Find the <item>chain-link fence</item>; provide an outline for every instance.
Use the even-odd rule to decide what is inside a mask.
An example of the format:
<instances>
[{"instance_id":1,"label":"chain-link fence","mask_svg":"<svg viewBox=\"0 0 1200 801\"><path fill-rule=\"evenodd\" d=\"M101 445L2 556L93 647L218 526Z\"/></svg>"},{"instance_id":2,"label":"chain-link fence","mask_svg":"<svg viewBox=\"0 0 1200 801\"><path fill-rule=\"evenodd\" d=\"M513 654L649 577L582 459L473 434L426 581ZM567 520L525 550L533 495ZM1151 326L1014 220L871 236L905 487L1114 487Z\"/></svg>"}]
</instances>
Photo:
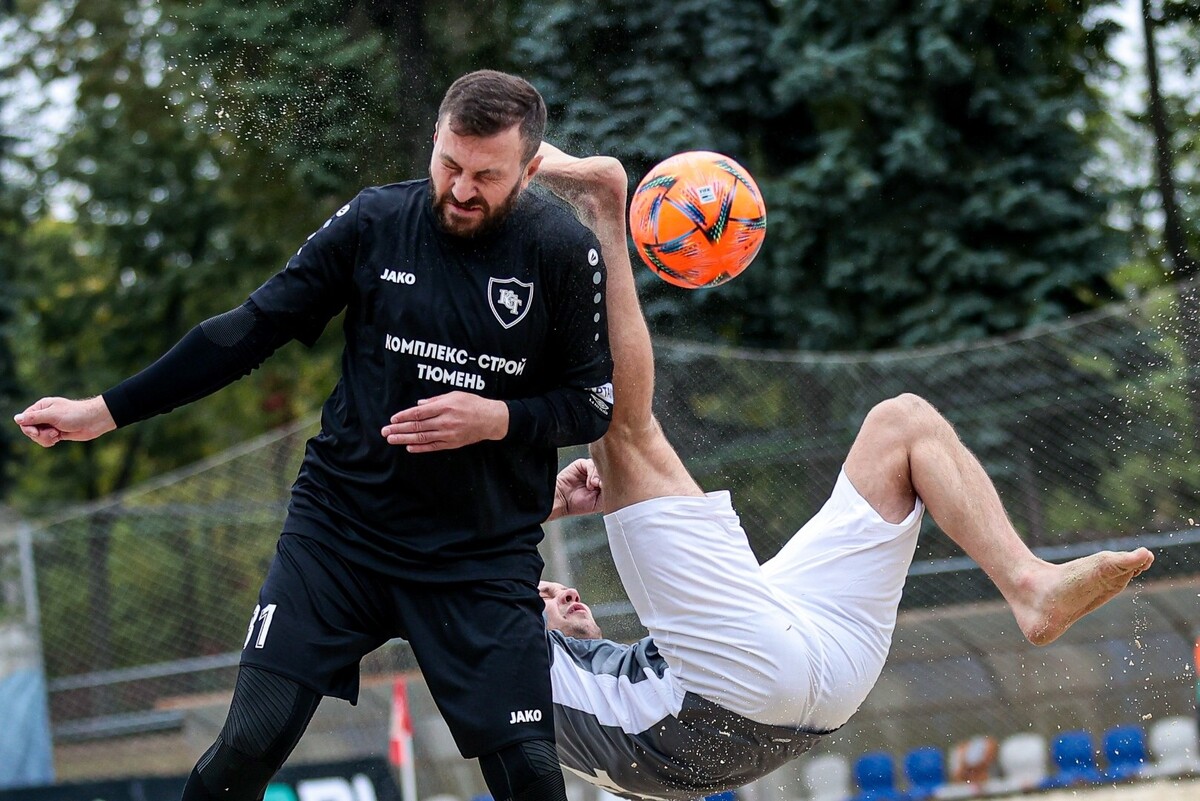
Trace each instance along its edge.
<instances>
[{"instance_id":1,"label":"chain-link fence","mask_svg":"<svg viewBox=\"0 0 1200 801\"><path fill-rule=\"evenodd\" d=\"M1032 547L1047 550L1156 533L1182 545L1200 516L1200 463L1193 451L1200 425L1200 394L1196 391L1200 338L1195 322L1182 324L1176 294L1163 293L1060 325L974 345L867 354L837 355L737 350L661 340L657 349L657 412L670 437L703 488L728 488L759 559L772 555L825 500L862 419L877 402L905 391L924 396L954 423L962 439L983 461L1019 530ZM991 587L967 570L946 571L962 553L928 521L917 555L918 565L903 602L907 609L997 597ZM605 569L603 530L593 521L582 521L564 534L576 581L592 594L618 603L624 598L614 574ZM1155 570L1159 576L1194 570L1185 548L1174 549Z\"/></svg>"},{"instance_id":2,"label":"chain-link fence","mask_svg":"<svg viewBox=\"0 0 1200 801\"><path fill-rule=\"evenodd\" d=\"M903 391L923 395L943 412L985 464L1022 535L1049 558L1125 543L1151 543L1159 556L1146 589L1049 649L1028 650L986 580L928 520L906 591L896 648L878 690L832 749L907 748L963 736L1090 726L1191 712L1190 642L1195 624L1195 588L1172 594L1199 576L1200 465L1193 450L1200 423L1194 295L1166 292L1041 330L967 346L859 355L747 351L658 340L657 409L669 436L704 488L729 488L757 556L767 559L824 501L861 420L875 403ZM208 731L194 732L180 761L187 767L220 725L245 627L271 556L304 442L318 424L308 420L136 490L35 526L33 548L54 732L60 749L114 735L147 736L184 727L190 710L209 704ZM579 586L609 636L629 639L642 634L615 574L598 518L558 523L546 541L547 573ZM365 704L358 724L366 735L356 739L353 722L339 728L341 738L384 753L386 720ZM367 659L366 679L413 667L405 648L393 644ZM464 793L465 780L448 766L440 775L423 765L423 790ZM442 734L430 734L431 762L451 764Z\"/></svg>"}]
</instances>

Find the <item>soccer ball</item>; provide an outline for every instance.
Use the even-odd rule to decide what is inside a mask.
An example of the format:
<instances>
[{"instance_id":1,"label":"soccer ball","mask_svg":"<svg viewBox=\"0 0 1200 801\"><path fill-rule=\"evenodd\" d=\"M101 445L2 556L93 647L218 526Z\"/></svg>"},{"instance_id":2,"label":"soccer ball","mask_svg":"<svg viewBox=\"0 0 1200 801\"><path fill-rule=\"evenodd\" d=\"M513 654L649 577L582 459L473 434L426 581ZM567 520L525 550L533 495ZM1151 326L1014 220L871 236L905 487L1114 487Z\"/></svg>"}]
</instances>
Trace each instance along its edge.
<instances>
[{"instance_id":1,"label":"soccer ball","mask_svg":"<svg viewBox=\"0 0 1200 801\"><path fill-rule=\"evenodd\" d=\"M629 213L630 231L638 253L647 266L667 282L690 289L717 286L735 277L747 267L759 251L766 232L766 209L758 187L748 172L732 158L714 152L692 151L675 155L661 162L645 176L633 194Z\"/></svg>"}]
</instances>

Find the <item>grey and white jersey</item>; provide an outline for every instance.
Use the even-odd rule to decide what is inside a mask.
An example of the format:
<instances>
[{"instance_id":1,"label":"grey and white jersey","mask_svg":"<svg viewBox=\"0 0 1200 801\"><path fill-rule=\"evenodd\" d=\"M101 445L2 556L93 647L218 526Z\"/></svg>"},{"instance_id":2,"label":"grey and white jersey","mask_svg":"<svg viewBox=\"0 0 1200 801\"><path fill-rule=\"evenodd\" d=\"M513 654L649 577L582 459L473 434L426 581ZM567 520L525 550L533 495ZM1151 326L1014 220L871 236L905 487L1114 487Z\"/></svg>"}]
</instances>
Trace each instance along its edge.
<instances>
[{"instance_id":1,"label":"grey and white jersey","mask_svg":"<svg viewBox=\"0 0 1200 801\"><path fill-rule=\"evenodd\" d=\"M650 636L630 646L607 640L578 640L550 631L551 669L559 761L564 768L618 795L629 798L685 801L747 784L806 752L822 733L754 722L682 689Z\"/></svg>"}]
</instances>

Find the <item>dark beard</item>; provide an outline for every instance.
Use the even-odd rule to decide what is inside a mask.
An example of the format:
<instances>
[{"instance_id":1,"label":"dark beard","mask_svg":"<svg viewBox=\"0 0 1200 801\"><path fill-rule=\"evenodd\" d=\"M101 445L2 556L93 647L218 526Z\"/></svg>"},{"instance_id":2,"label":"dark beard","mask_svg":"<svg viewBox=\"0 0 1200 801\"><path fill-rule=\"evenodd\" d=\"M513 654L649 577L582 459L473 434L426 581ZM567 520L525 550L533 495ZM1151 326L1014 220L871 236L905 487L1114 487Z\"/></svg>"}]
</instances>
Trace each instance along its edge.
<instances>
[{"instance_id":1,"label":"dark beard","mask_svg":"<svg viewBox=\"0 0 1200 801\"><path fill-rule=\"evenodd\" d=\"M445 224L445 210L450 201L448 192L440 200L436 195L435 185L431 177L429 183L428 197L435 222L439 230L446 234L468 240L478 239L492 234L504 224L513 210L522 191L521 183L519 179L509 194L497 208L485 210L485 217L475 229L465 233L461 233L451 229Z\"/></svg>"}]
</instances>

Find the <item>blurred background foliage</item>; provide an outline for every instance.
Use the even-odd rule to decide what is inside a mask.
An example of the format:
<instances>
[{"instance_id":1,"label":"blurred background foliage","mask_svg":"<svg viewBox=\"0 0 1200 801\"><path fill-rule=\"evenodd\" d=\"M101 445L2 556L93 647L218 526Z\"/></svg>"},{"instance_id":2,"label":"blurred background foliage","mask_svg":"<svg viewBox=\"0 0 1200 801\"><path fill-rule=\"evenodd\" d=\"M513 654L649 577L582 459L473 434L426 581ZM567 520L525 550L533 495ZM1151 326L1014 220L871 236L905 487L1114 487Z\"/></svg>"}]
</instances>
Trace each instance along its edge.
<instances>
[{"instance_id":1,"label":"blurred background foliage","mask_svg":"<svg viewBox=\"0 0 1200 801\"><path fill-rule=\"evenodd\" d=\"M279 268L313 229L364 186L425 176L437 105L453 78L481 66L509 70L533 80L550 104L550 139L576 153L618 155L635 181L655 162L682 149L722 150L751 169L768 200L770 234L753 268L720 290L685 292L638 268L643 300L659 345L664 421L702 483L730 488L764 558L824 496L855 428L874 401L918 386L948 412L996 479L1021 531L1035 546L1172 528L1185 521L1200 489L1193 444L1200 419L1200 293L1186 291L1200 247L1200 0L931 0L852 3L841 0L425 0L244 2L229 0L10 0L0 3L0 399L13 413L41 395L94 395L152 362L194 324L234 306ZM42 545L43 614L63 646L47 648L52 676L161 658L223 652L266 567L299 441L339 375L340 336L334 324L313 350L289 344L252 375L212 397L85 445L39 450L0 426L0 498L23 516L48 519L292 423L283 447L253 453L246 468L196 494L165 486L163 508L142 508L135 496L66 518ZM602 601L620 597L611 575L597 569L588 580ZM1090 321L1043 339L1022 334L1071 317ZM1105 307L1172 285L1127 315ZM922 539L923 559L956 553L943 538ZM693 343L755 349L752 359L700 350ZM144 609L208 610L163 623ZM88 620L86 645L74 636L79 619ZM942 357L974 342L969 358Z\"/></svg>"},{"instance_id":2,"label":"blurred background foliage","mask_svg":"<svg viewBox=\"0 0 1200 801\"><path fill-rule=\"evenodd\" d=\"M1133 5L1152 28L1159 74L1153 94L1144 46L1116 59L1116 37L1144 38L1139 17L1123 27L1114 2L1001 0L852 3L841 0L544 0L243 3L232 0L12 0L0 7L0 394L14 412L40 395L93 395L148 364L198 322L237 304L281 265L311 230L363 186L425 175L437 103L451 80L469 69L492 66L529 77L550 103L550 137L578 154L607 153L623 158L634 181L656 161L682 149L714 149L733 155L755 173L769 204L770 236L753 270L718 291L680 292L638 271L655 334L742 346L854 352L975 340L1051 322L1193 275L1200 242L1197 70L1200 59L1200 5L1194 0L1141 0ZM317 409L337 378L340 341L334 326L312 352L291 344L250 377L211 398L88 445L36 452L0 428L3 498L27 515L97 498L211 454ZM40 107L56 86L74 99L49 110ZM1200 361L1183 336L1179 358Z\"/></svg>"}]
</instances>

